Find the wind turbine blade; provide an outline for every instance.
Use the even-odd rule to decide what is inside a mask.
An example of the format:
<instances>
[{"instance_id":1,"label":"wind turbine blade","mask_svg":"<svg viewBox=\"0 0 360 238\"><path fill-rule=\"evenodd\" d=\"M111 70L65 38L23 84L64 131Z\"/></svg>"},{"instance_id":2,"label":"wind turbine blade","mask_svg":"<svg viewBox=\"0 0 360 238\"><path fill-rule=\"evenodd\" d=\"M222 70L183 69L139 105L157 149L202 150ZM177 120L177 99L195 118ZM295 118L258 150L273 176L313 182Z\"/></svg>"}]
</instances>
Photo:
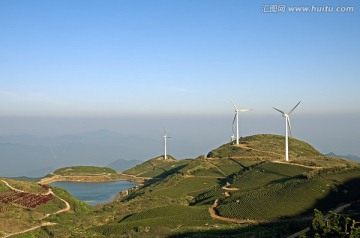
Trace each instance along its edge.
<instances>
[{"instance_id":1,"label":"wind turbine blade","mask_svg":"<svg viewBox=\"0 0 360 238\"><path fill-rule=\"evenodd\" d=\"M238 111L238 109L235 103L231 100L230 100L233 105L236 111L237 109Z\"/></svg>"},{"instance_id":2,"label":"wind turbine blade","mask_svg":"<svg viewBox=\"0 0 360 238\"><path fill-rule=\"evenodd\" d=\"M232 125L232 134L234 134L234 124L236 116L236 115L235 113L234 119Z\"/></svg>"},{"instance_id":3,"label":"wind turbine blade","mask_svg":"<svg viewBox=\"0 0 360 238\"><path fill-rule=\"evenodd\" d=\"M300 103L301 101L300 102L296 104L296 106L287 114L290 115Z\"/></svg>"},{"instance_id":4,"label":"wind turbine blade","mask_svg":"<svg viewBox=\"0 0 360 238\"><path fill-rule=\"evenodd\" d=\"M289 116L286 117L288 128L289 128L290 136L292 137L291 125Z\"/></svg>"},{"instance_id":5,"label":"wind turbine blade","mask_svg":"<svg viewBox=\"0 0 360 238\"><path fill-rule=\"evenodd\" d=\"M283 114L284 115L286 114L282 111L274 107L272 108Z\"/></svg>"},{"instance_id":6,"label":"wind turbine blade","mask_svg":"<svg viewBox=\"0 0 360 238\"><path fill-rule=\"evenodd\" d=\"M237 114L235 113L232 125L234 125Z\"/></svg>"},{"instance_id":7,"label":"wind turbine blade","mask_svg":"<svg viewBox=\"0 0 360 238\"><path fill-rule=\"evenodd\" d=\"M253 109L240 109L239 112L244 112L251 111Z\"/></svg>"}]
</instances>

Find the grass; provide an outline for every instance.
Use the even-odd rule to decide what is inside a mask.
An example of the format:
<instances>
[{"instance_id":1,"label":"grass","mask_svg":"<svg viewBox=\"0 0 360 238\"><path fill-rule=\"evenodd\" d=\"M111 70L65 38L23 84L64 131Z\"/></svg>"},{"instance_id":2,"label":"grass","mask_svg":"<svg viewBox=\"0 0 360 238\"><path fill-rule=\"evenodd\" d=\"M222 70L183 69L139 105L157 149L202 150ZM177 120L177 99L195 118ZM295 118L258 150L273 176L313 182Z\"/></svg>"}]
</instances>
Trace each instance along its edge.
<instances>
[{"instance_id":1,"label":"grass","mask_svg":"<svg viewBox=\"0 0 360 238\"><path fill-rule=\"evenodd\" d=\"M223 199L218 209L220 215L233 218L246 219L275 219L299 215L311 212L316 207L323 210L328 210L333 208L342 201L346 201L348 196L348 201L360 199L360 193L356 188L360 183L360 169L354 169L347 172L337 172L326 174L310 179L293 177L289 179L281 181L268 180L267 186L264 183L264 175L260 181L264 185L249 190L243 189L232 193L230 197ZM347 185L351 180L355 180L351 186ZM254 171L250 173L258 173ZM346 189L346 194L343 193Z\"/></svg>"},{"instance_id":2,"label":"grass","mask_svg":"<svg viewBox=\"0 0 360 238\"><path fill-rule=\"evenodd\" d=\"M123 173L131 175L139 176L140 177L163 178L178 171L182 168L189 164L192 160L186 159L188 160L176 160L172 157L168 155L168 159L166 160L165 161L163 157L157 157L149 160L123 172Z\"/></svg>"},{"instance_id":3,"label":"grass","mask_svg":"<svg viewBox=\"0 0 360 238\"><path fill-rule=\"evenodd\" d=\"M125 217L117 222L94 228L94 230L104 235L108 236L125 233L136 230L136 228L144 228L149 227L150 231L155 226L162 226L167 227L172 229L185 226L189 227L198 226L203 226L207 225L216 224L217 222L210 218L207 207L193 207L177 205L169 205L147 210L143 212L136 213Z\"/></svg>"},{"instance_id":4,"label":"grass","mask_svg":"<svg viewBox=\"0 0 360 238\"><path fill-rule=\"evenodd\" d=\"M190 193L198 191L206 190L211 187L211 188L217 185L219 181L215 178L208 178L188 177L190 178L185 178L180 181L176 184L170 187L169 186L163 187L157 190L153 190L153 195L156 196L166 196L174 198L185 197Z\"/></svg>"},{"instance_id":5,"label":"grass","mask_svg":"<svg viewBox=\"0 0 360 238\"><path fill-rule=\"evenodd\" d=\"M256 166L250 167L241 171L237 174L233 176L232 181L232 187L238 188L242 191L252 190L270 185L273 183L280 183L289 179L300 176L304 173L312 170L304 167L286 164L282 164L267 162L263 162L265 163L260 163Z\"/></svg>"},{"instance_id":6,"label":"grass","mask_svg":"<svg viewBox=\"0 0 360 238\"><path fill-rule=\"evenodd\" d=\"M242 193L234 193L230 198L224 198L223 202L217 209L221 216L240 219L270 220L275 219L294 216L302 214L305 211L309 211L315 205L316 201L325 198L331 190L326 187L326 182L318 180L309 182L305 180L297 180L292 180L266 188L257 189L250 192Z\"/></svg>"},{"instance_id":7,"label":"grass","mask_svg":"<svg viewBox=\"0 0 360 238\"><path fill-rule=\"evenodd\" d=\"M61 188L55 187L51 187L54 193L61 198L65 200L70 204L71 208L71 210L79 214L82 213L87 213L92 211L92 208L83 202L80 201L71 196L67 191Z\"/></svg>"},{"instance_id":8,"label":"grass","mask_svg":"<svg viewBox=\"0 0 360 238\"><path fill-rule=\"evenodd\" d=\"M19 190L28 191L26 192L35 193L45 193L47 192L47 188L45 188L35 183L27 181L21 181L9 179L1 178L0 179L6 181L13 187ZM6 187L4 183L0 181L0 189L5 186Z\"/></svg>"},{"instance_id":9,"label":"grass","mask_svg":"<svg viewBox=\"0 0 360 238\"><path fill-rule=\"evenodd\" d=\"M31 182L21 181L6 179L7 182L13 187L21 190L25 192L16 192L9 189L4 183L0 182L0 197L4 198L8 198L7 202L0 202L0 233L5 233L16 232L22 230L24 230L39 224L40 220L44 218L46 214L51 214L65 208L65 203L53 195L41 195L48 191L48 189ZM44 197L48 197L51 198L44 203L38 202ZM25 194L25 196L17 198L16 194ZM37 204L36 206L32 207L28 204Z\"/></svg>"},{"instance_id":10,"label":"grass","mask_svg":"<svg viewBox=\"0 0 360 238\"><path fill-rule=\"evenodd\" d=\"M260 134L242 138L240 138L239 143L245 147L234 146L230 144L226 144L216 149L209 152L208 157L215 157L223 158L240 156L255 157L263 157L275 159L280 159L284 157L285 150L284 145L285 140L283 136L275 135L264 134ZM310 145L305 142L293 138L289 138L289 158L295 158L303 156L311 157L324 156L316 150Z\"/></svg>"},{"instance_id":11,"label":"grass","mask_svg":"<svg viewBox=\"0 0 360 238\"><path fill-rule=\"evenodd\" d=\"M104 167L86 166L74 166L72 167L65 167L54 171L54 174L64 176L83 175L94 175L113 174L117 174L117 172L113 169Z\"/></svg>"},{"instance_id":12,"label":"grass","mask_svg":"<svg viewBox=\"0 0 360 238\"><path fill-rule=\"evenodd\" d=\"M54 192L71 204L72 212L59 214L46 219L52 222L58 222L59 226L53 226L28 233L32 237L64 236L69 237L273 237L284 237L302 226L297 222L289 220L279 223L273 222L279 219L311 214L314 207L324 211L335 208L338 204L360 199L360 169L358 163L325 157L307 143L294 139L289 140L290 163L279 163L284 161L284 137L275 135L255 135L240 139L242 147L226 144L210 152L209 158L199 157L195 159L177 160L171 157L166 161L161 157L151 159L124 172L128 174L155 178L153 183L147 184L132 192L120 202L116 202L92 209L85 204L73 198L65 191L59 188L53 188ZM271 220L271 223L254 226L227 223L211 218L208 211L216 199L220 202L216 209L219 215L231 218L240 219ZM19 217L18 213L23 215L17 226L43 214L43 210L26 214L14 207L13 212L0 214L7 217ZM61 174L70 173L106 173L101 170L87 170L91 167L71 167L60 170ZM14 185L34 191L40 189L32 184L19 184ZM0 184L0 193L8 189ZM56 205L56 201L54 205L48 204L48 208Z\"/></svg>"},{"instance_id":13,"label":"grass","mask_svg":"<svg viewBox=\"0 0 360 238\"><path fill-rule=\"evenodd\" d=\"M265 134L260 134L247 137L240 138L239 142L240 146L229 144L231 143L225 144L216 149L213 150L208 153L208 158L244 158L271 161L278 160L283 161L285 152L284 144L285 140L284 136ZM289 138L289 163L299 164L307 166L332 168L330 167L355 167L360 166L355 162L338 158L329 158L320 153L308 143L293 138Z\"/></svg>"}]
</instances>

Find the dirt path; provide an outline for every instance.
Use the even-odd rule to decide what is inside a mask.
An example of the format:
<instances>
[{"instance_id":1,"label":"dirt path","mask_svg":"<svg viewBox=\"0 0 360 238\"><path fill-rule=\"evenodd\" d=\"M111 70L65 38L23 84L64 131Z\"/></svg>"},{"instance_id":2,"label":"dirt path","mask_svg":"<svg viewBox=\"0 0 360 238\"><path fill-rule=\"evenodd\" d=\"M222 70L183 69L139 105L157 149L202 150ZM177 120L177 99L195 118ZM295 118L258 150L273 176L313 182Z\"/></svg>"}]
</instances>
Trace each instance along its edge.
<instances>
[{"instance_id":1,"label":"dirt path","mask_svg":"<svg viewBox=\"0 0 360 238\"><path fill-rule=\"evenodd\" d=\"M51 194L55 197L64 202L66 206L67 207L51 214L56 214L64 212L69 211L71 208L70 204L65 200L61 198L54 193L50 187L47 192L40 195L47 195ZM15 188L10 185L7 181L3 180L0 181L4 182L7 187L14 191L19 192L28 193L28 192L21 190Z\"/></svg>"},{"instance_id":2,"label":"dirt path","mask_svg":"<svg viewBox=\"0 0 360 238\"><path fill-rule=\"evenodd\" d=\"M265 151L257 149L255 149L246 145L242 144L237 144L239 145L232 145L234 146L241 147L239 148L247 149L260 152L270 154L268 153L272 154L283 157L285 156L283 154L275 153L277 152Z\"/></svg>"},{"instance_id":3,"label":"dirt path","mask_svg":"<svg viewBox=\"0 0 360 238\"><path fill-rule=\"evenodd\" d=\"M225 171L223 171L220 167L213 163L209 161L209 163L213 166L219 171L226 177L228 176L227 172L226 174Z\"/></svg>"},{"instance_id":4,"label":"dirt path","mask_svg":"<svg viewBox=\"0 0 360 238\"><path fill-rule=\"evenodd\" d=\"M50 189L49 189L51 194L59 199L65 203L66 207L66 208L60 210L54 213L48 215L53 215L58 214L64 212L70 211L71 207L69 203L68 202L57 195Z\"/></svg>"},{"instance_id":5,"label":"dirt path","mask_svg":"<svg viewBox=\"0 0 360 238\"><path fill-rule=\"evenodd\" d=\"M290 164L307 168L318 169L323 169L323 167L314 166L310 166L296 163L291 163L284 161L278 160L274 160L271 162L285 164ZM232 145L245 149L250 149L248 150L258 151L264 153L270 153L279 156L284 157L284 155L275 152L267 151L266 151L255 149L246 145L240 144L238 145ZM238 157L233 157L236 158ZM264 158L266 157L261 157Z\"/></svg>"},{"instance_id":6,"label":"dirt path","mask_svg":"<svg viewBox=\"0 0 360 238\"><path fill-rule=\"evenodd\" d=\"M5 183L6 186L12 190L20 193L25 192L25 191L20 190L13 187L6 181L4 180L0 180L4 183Z\"/></svg>"},{"instance_id":7,"label":"dirt path","mask_svg":"<svg viewBox=\"0 0 360 238\"><path fill-rule=\"evenodd\" d=\"M219 200L217 198L210 209L209 207L209 213L212 218L223 221L228 222L242 224L247 223L256 224L266 222L270 222L270 220L260 220L240 219L230 218L221 216L217 214L217 210L216 209L219 204ZM310 227L308 227L287 237L285 238L295 238L309 231L310 231ZM334 213L338 213L343 211L343 210L351 205L351 203L350 203L339 206L333 210ZM331 214L329 213L324 216L324 220L328 220ZM297 220L297 218L293 218L293 219L289 219L291 220ZM286 221L290 221L287 218Z\"/></svg>"},{"instance_id":8,"label":"dirt path","mask_svg":"<svg viewBox=\"0 0 360 238\"><path fill-rule=\"evenodd\" d=\"M7 234L6 235L1 237L2 238L10 237L12 236L21 234L29 232L45 226L50 226L55 225L58 223L45 222L37 226L35 226L30 228L19 232Z\"/></svg>"},{"instance_id":9,"label":"dirt path","mask_svg":"<svg viewBox=\"0 0 360 238\"><path fill-rule=\"evenodd\" d=\"M291 163L290 161L290 163L285 161L273 160L275 161L271 161L275 163L286 164L297 166L306 167L304 168L318 169L322 169L325 167L311 166L306 165L295 163Z\"/></svg>"},{"instance_id":10,"label":"dirt path","mask_svg":"<svg viewBox=\"0 0 360 238\"><path fill-rule=\"evenodd\" d=\"M60 200L65 203L66 207L65 208L60 210L53 213L47 214L39 220L42 220L50 216L51 215L59 214L60 213L70 211L71 207L69 203L68 202L57 195L49 188L49 189L45 194L41 194L41 195L45 195L52 194L52 195ZM13 233L5 234L7 235L0 237L3 238L8 237L16 235L25 233L31 231L32 231L41 227L48 226L56 225L57 223L46 222L42 222L42 223L36 226L29 228L25 230ZM7 187L14 191L19 192L23 192L28 193L28 192L17 189L11 186L7 181L3 180L1 180Z\"/></svg>"},{"instance_id":11,"label":"dirt path","mask_svg":"<svg viewBox=\"0 0 360 238\"><path fill-rule=\"evenodd\" d=\"M108 174L97 174L91 175L93 174L81 175L63 175L65 176L59 175L54 175L50 177L42 178L38 183L44 185L59 181L74 182L108 182L117 181L134 180L135 177L134 177L120 173L115 174L119 176L120 177L113 178Z\"/></svg>"},{"instance_id":12,"label":"dirt path","mask_svg":"<svg viewBox=\"0 0 360 238\"><path fill-rule=\"evenodd\" d=\"M186 178L208 178L212 179L210 178L223 179L227 177L224 177L213 176L201 175L196 175L186 174L181 177Z\"/></svg>"},{"instance_id":13,"label":"dirt path","mask_svg":"<svg viewBox=\"0 0 360 238\"><path fill-rule=\"evenodd\" d=\"M228 187L225 186L221 188L228 191L238 191L239 189L240 188Z\"/></svg>"},{"instance_id":14,"label":"dirt path","mask_svg":"<svg viewBox=\"0 0 360 238\"><path fill-rule=\"evenodd\" d=\"M47 184L51 184L50 183L58 181L57 179L59 179L59 176L57 175L55 175L51 177L42 178L39 182L39 184L45 184L43 185Z\"/></svg>"}]
</instances>

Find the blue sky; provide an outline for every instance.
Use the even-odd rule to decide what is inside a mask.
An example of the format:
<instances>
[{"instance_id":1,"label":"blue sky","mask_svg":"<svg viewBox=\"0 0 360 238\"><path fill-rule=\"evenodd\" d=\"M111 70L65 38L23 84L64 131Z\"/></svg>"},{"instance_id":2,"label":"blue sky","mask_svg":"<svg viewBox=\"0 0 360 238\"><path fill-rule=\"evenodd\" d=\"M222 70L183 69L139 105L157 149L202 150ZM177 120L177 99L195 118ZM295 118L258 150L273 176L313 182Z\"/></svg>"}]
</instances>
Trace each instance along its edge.
<instances>
[{"instance_id":1,"label":"blue sky","mask_svg":"<svg viewBox=\"0 0 360 238\"><path fill-rule=\"evenodd\" d=\"M274 114L273 106L289 111L298 101L302 101L297 113L307 115L349 115L353 118L360 118L360 43L360 5L358 1L320 1L290 0L284 1L186 0L170 1L110 0L102 1L80 0L44 1L0 0L0 117L66 117L70 118L113 117L150 118L208 116L218 117L232 115L229 99L235 100L239 107L249 107L254 109L251 113L257 116ZM348 13L262 13L261 8L267 4L284 4L288 6L354 6L354 12ZM3 131L9 133L4 125Z\"/></svg>"}]
</instances>

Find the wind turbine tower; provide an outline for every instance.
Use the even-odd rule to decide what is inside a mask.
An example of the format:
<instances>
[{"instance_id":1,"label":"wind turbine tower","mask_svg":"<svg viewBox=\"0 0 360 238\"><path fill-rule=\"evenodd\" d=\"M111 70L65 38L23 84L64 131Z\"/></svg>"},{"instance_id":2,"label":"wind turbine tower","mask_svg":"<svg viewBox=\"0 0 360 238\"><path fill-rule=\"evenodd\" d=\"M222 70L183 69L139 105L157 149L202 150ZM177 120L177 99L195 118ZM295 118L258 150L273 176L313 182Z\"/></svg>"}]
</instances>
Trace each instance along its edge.
<instances>
[{"instance_id":1,"label":"wind turbine tower","mask_svg":"<svg viewBox=\"0 0 360 238\"><path fill-rule=\"evenodd\" d=\"M167 157L167 139L172 137L168 137L167 134L166 130L164 128L164 137L163 135L164 139L164 158L166 161Z\"/></svg>"},{"instance_id":2,"label":"wind turbine tower","mask_svg":"<svg viewBox=\"0 0 360 238\"><path fill-rule=\"evenodd\" d=\"M284 118L285 116L285 160L288 161L288 129L290 133L291 138L292 136L291 130L290 115L300 103L301 101L300 102L296 104L296 105L290 112L286 113L274 107L272 108L274 109L281 113Z\"/></svg>"},{"instance_id":3,"label":"wind turbine tower","mask_svg":"<svg viewBox=\"0 0 360 238\"><path fill-rule=\"evenodd\" d=\"M239 112L246 112L252 110L250 109L238 109L235 103L231 100L230 100L233 105L235 109L235 113L233 123L234 124L236 118L236 144L239 144Z\"/></svg>"}]
</instances>

